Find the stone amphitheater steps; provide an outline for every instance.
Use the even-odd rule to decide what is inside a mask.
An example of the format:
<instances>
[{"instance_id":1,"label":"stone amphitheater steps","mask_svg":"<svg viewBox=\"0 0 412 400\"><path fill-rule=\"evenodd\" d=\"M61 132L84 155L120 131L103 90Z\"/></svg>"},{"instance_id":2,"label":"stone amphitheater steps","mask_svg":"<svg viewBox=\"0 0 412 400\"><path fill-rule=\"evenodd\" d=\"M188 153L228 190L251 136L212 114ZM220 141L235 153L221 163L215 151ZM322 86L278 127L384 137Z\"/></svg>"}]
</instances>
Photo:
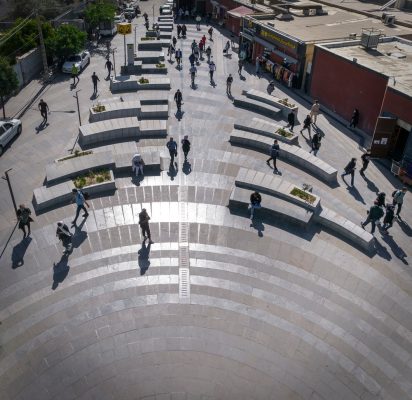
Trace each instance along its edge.
<instances>
[{"instance_id":1,"label":"stone amphitheater steps","mask_svg":"<svg viewBox=\"0 0 412 400\"><path fill-rule=\"evenodd\" d=\"M235 107L244 108L250 110L268 117L273 119L277 119L277 120L281 119L282 113L281 109L261 102L257 100L246 98L235 98L233 102Z\"/></svg>"}]
</instances>

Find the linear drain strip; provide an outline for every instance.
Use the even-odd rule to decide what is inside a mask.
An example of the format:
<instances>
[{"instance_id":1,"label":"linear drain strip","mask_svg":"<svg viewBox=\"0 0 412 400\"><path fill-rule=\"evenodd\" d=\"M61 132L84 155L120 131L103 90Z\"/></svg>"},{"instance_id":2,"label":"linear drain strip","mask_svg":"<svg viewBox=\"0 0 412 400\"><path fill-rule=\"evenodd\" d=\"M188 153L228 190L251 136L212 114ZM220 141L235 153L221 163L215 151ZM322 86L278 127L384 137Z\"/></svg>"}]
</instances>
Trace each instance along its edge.
<instances>
[{"instance_id":1,"label":"linear drain strip","mask_svg":"<svg viewBox=\"0 0 412 400\"><path fill-rule=\"evenodd\" d=\"M186 301L190 300L190 273L189 269L190 265L189 246L188 241L189 230L188 215L188 190L187 186L179 185L178 195L179 203L179 298Z\"/></svg>"}]
</instances>

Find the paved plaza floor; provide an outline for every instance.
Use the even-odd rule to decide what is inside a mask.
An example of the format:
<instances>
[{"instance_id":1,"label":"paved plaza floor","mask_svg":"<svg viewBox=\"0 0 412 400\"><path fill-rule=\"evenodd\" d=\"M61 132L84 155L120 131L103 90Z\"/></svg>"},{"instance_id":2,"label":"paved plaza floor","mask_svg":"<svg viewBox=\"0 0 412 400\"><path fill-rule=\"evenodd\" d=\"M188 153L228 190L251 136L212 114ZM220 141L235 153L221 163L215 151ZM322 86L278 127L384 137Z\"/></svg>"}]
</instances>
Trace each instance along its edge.
<instances>
[{"instance_id":1,"label":"paved plaza floor","mask_svg":"<svg viewBox=\"0 0 412 400\"><path fill-rule=\"evenodd\" d=\"M138 186L128 174L116 177L116 193L90 199L89 217L74 229L73 252L69 257L62 257L62 247L55 235L56 223L61 220L70 225L75 211L74 204L56 208L33 217L31 238L23 240L21 231L15 230L0 260L0 399L53 399L238 400L291 400L412 399L412 344L411 195L408 191L402 213L403 221L396 221L388 236L376 231L374 251L366 252L337 234L314 223L306 229L279 218L258 213L252 223L245 209L228 208L229 198L241 166L271 175L272 171L266 164L267 155L228 142L234 123L248 123L253 118L271 119L234 106L233 99L226 95L226 76L233 74L232 94L235 99L251 88L266 90L268 76L256 76L253 64L246 65L241 80L237 72L237 45L224 57L223 46L230 37L216 28L211 45L216 66L215 85L210 85L206 60L199 63L195 89L190 86L189 66L190 43L207 32L207 27L188 24L188 37L177 41L183 52L183 69L177 69L175 62L165 61L171 81L168 132L179 144L176 168L146 175ZM0 159L0 171L13 167L10 174L17 201L31 207L33 189L44 184L46 163L66 154L73 145L78 132L78 119L69 77L58 75L41 95L52 110L47 129L36 131L41 119L36 104L23 115L23 132ZM371 162L364 179L356 173L355 188L346 185L339 176L351 157L360 157L362 150L359 137L329 115L322 114L317 125L324 135L318 157L338 169L338 185L331 186L293 164L277 161L283 179L297 184L310 183L323 205L359 225L380 190L389 194L401 184L378 162ZM89 106L112 96L132 98L134 93L111 94L108 82L104 80L105 45L93 47L91 65L80 75L79 92L82 122L87 123ZM3 248L16 222L6 183L0 181L0 242ZM299 105L298 121L302 122L311 104L289 89L277 85L274 95L290 98ZM143 243L137 215L145 207L150 215L153 244ZM187 134L192 144L187 163L183 163L179 141ZM92 100L91 72L100 75L99 97ZM167 139L141 139L138 147L165 146ZM178 87L183 93L182 115L177 114L173 96ZM123 59L121 36L115 37L117 71ZM138 37L145 34L141 16L135 20ZM309 142L299 134L299 146L309 151ZM141 9L151 15L152 3L141 3Z\"/></svg>"}]
</instances>

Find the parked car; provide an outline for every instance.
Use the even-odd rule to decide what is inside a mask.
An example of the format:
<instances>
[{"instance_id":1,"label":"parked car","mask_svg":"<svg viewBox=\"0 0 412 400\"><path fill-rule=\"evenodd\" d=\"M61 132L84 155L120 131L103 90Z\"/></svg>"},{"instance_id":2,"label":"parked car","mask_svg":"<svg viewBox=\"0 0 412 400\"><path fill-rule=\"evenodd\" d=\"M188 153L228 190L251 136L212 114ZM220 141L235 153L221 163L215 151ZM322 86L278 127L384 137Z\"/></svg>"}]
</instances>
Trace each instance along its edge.
<instances>
[{"instance_id":1,"label":"parked car","mask_svg":"<svg viewBox=\"0 0 412 400\"><path fill-rule=\"evenodd\" d=\"M99 24L99 30L100 36L104 37L107 36L114 36L117 32L117 24L113 21L101 21Z\"/></svg>"},{"instance_id":2,"label":"parked car","mask_svg":"<svg viewBox=\"0 0 412 400\"><path fill-rule=\"evenodd\" d=\"M0 155L2 155L6 146L13 138L21 133L22 129L22 124L20 120L16 119L12 119L8 120L4 120L0 121Z\"/></svg>"},{"instance_id":3,"label":"parked car","mask_svg":"<svg viewBox=\"0 0 412 400\"><path fill-rule=\"evenodd\" d=\"M71 73L71 72L73 65L76 65L80 73L90 62L90 53L87 51L83 51L82 53L75 55L70 56L64 63L62 68L62 72L65 73Z\"/></svg>"},{"instance_id":4,"label":"parked car","mask_svg":"<svg viewBox=\"0 0 412 400\"><path fill-rule=\"evenodd\" d=\"M131 19L135 18L136 14L135 16L135 9L131 7L130 8L126 8L124 11L125 18L127 19Z\"/></svg>"}]
</instances>

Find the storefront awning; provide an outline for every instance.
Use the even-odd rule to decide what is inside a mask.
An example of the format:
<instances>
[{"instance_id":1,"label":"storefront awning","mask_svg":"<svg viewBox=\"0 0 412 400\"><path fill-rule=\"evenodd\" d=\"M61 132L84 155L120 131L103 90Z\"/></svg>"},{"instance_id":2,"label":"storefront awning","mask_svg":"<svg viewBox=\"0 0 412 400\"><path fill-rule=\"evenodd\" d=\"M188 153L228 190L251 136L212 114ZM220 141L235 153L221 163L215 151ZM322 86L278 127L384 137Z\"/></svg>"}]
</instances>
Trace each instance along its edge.
<instances>
[{"instance_id":1,"label":"storefront awning","mask_svg":"<svg viewBox=\"0 0 412 400\"><path fill-rule=\"evenodd\" d=\"M241 18L242 16L249 15L254 13L254 11L249 8L244 6L239 6L241 7L238 7L229 11L228 12L227 14L233 17L237 18Z\"/></svg>"},{"instance_id":2,"label":"storefront awning","mask_svg":"<svg viewBox=\"0 0 412 400\"><path fill-rule=\"evenodd\" d=\"M256 36L254 36L254 41L260 44L266 48L267 49L272 50L275 46L267 41L260 38Z\"/></svg>"}]
</instances>

